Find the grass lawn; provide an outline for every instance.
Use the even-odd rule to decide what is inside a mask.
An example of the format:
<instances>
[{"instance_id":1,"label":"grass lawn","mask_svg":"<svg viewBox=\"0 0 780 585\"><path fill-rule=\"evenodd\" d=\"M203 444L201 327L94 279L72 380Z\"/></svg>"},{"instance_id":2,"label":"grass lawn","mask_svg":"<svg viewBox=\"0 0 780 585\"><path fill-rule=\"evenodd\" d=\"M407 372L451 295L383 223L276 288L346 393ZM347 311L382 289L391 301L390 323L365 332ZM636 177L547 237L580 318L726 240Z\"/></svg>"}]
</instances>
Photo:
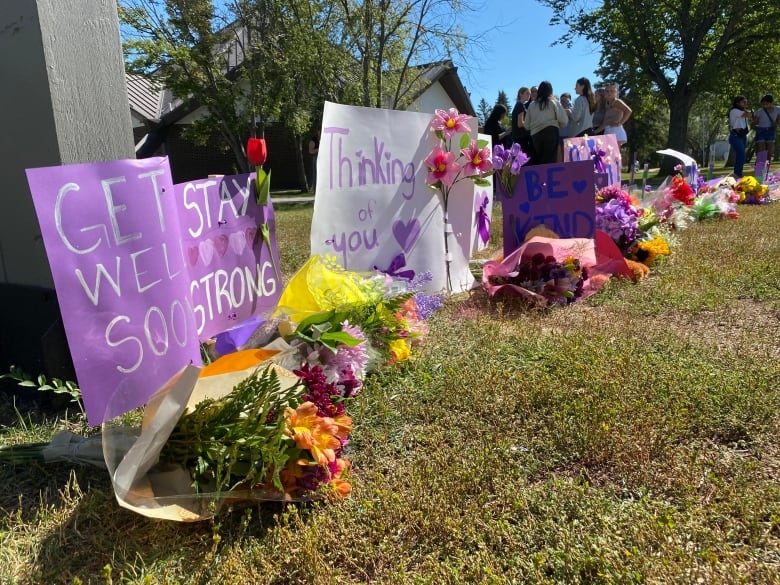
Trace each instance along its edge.
<instances>
[{"instance_id":1,"label":"grass lawn","mask_svg":"<svg viewBox=\"0 0 780 585\"><path fill-rule=\"evenodd\" d=\"M208 523L182 524L154 521L117 507L106 472L60 465L0 466L0 584L330 584L719 583L780 583L780 237L780 204L763 207L740 206L740 219L702 223L679 233L671 258L640 283L612 282L604 291L584 302L546 312L523 312L510 302L490 301L481 290L454 296L430 320L430 332L412 359L372 374L350 412L356 424L351 446L353 494L340 504L291 505L271 504L237 508ZM79 418L60 410L15 413L9 395L0 398L0 444L45 440L62 427L80 428ZM289 277L307 258L312 205L295 205L276 212L283 273ZM500 238L500 207L493 221L494 238Z\"/></svg>"}]
</instances>

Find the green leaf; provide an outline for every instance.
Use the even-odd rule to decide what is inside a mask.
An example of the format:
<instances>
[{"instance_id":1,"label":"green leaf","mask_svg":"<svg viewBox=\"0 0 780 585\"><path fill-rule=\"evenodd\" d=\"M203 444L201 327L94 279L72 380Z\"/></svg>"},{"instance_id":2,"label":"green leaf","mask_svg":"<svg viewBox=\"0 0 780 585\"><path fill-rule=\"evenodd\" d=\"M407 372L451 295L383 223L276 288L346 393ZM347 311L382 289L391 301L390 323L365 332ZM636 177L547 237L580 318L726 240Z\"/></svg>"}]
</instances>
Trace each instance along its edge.
<instances>
[{"instance_id":1,"label":"green leaf","mask_svg":"<svg viewBox=\"0 0 780 585\"><path fill-rule=\"evenodd\" d=\"M470 135L465 133L461 136L460 141L460 149L464 149L466 148L470 145L471 139Z\"/></svg>"},{"instance_id":2,"label":"green leaf","mask_svg":"<svg viewBox=\"0 0 780 585\"><path fill-rule=\"evenodd\" d=\"M346 345L350 347L355 347L364 341L364 340L356 338L348 333L343 331L334 331L325 333L321 336L321 340L332 341Z\"/></svg>"},{"instance_id":3,"label":"green leaf","mask_svg":"<svg viewBox=\"0 0 780 585\"><path fill-rule=\"evenodd\" d=\"M331 321L335 314L334 310L318 313L317 313L306 318L300 322L296 331L303 331L312 326L331 322Z\"/></svg>"},{"instance_id":4,"label":"green leaf","mask_svg":"<svg viewBox=\"0 0 780 585\"><path fill-rule=\"evenodd\" d=\"M270 178L271 172L266 173L262 168L256 168L256 177L255 186L256 198L258 205L265 206L268 201L270 193Z\"/></svg>"}]
</instances>

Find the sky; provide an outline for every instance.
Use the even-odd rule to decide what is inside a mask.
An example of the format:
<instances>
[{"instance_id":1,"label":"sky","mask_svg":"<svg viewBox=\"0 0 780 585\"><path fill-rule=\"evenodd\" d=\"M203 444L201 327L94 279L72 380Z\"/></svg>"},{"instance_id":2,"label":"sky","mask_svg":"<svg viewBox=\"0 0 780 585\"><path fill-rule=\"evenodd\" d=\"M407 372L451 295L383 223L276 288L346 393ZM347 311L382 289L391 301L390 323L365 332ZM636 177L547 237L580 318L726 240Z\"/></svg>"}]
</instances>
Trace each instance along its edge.
<instances>
[{"instance_id":1,"label":"sky","mask_svg":"<svg viewBox=\"0 0 780 585\"><path fill-rule=\"evenodd\" d=\"M478 14L467 14L459 21L462 28L472 37L483 37L486 49L477 63L459 63L455 60L461 80L471 96L472 103L477 110L481 97L491 106L495 104L499 90L506 92L511 107L514 103L519 87L537 85L544 80L550 81L556 96L568 91L575 98L574 86L578 77L587 77L593 85L599 80L594 73L599 61L598 47L580 38L570 50L564 46L551 46L565 31L565 27L555 27L548 25L553 11L534 0L493 0L484 3L484 9Z\"/></svg>"}]
</instances>

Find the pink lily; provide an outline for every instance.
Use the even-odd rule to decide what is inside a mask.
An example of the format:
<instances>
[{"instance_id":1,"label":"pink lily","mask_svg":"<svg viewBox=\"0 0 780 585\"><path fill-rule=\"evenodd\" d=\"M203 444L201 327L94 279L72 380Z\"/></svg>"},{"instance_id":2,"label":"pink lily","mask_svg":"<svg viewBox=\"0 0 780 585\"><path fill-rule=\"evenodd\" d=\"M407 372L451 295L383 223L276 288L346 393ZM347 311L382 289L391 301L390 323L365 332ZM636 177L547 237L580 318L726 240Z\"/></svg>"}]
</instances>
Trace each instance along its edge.
<instances>
[{"instance_id":1,"label":"pink lily","mask_svg":"<svg viewBox=\"0 0 780 585\"><path fill-rule=\"evenodd\" d=\"M429 171L426 181L428 185L434 185L440 182L447 187L452 185L460 169L459 165L454 162L454 153L446 151L437 145L424 161L424 164L428 167Z\"/></svg>"},{"instance_id":2,"label":"pink lily","mask_svg":"<svg viewBox=\"0 0 780 585\"><path fill-rule=\"evenodd\" d=\"M456 132L469 133L470 129L466 122L472 117L466 114L460 114L456 108L450 108L448 113L441 109L436 109L434 118L431 124L431 130L436 131L441 131L449 141Z\"/></svg>"},{"instance_id":3,"label":"pink lily","mask_svg":"<svg viewBox=\"0 0 780 585\"><path fill-rule=\"evenodd\" d=\"M477 142L472 140L467 148L460 150L467 162L463 165L464 175L468 177L490 171L492 168L490 149L487 145L481 149L478 146Z\"/></svg>"}]
</instances>

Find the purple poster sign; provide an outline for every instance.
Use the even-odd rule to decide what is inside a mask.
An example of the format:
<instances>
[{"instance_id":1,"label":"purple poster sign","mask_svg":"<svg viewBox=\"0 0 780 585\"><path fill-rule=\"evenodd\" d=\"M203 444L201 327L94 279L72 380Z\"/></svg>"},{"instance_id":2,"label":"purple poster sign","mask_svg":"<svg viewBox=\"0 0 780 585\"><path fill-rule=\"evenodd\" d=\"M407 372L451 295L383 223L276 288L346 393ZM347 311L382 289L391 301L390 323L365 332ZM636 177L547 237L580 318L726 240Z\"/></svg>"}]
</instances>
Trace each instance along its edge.
<instances>
[{"instance_id":1,"label":"purple poster sign","mask_svg":"<svg viewBox=\"0 0 780 585\"><path fill-rule=\"evenodd\" d=\"M536 226L543 225L553 231L561 238L593 238L595 233L595 193L593 163L589 161L531 166L522 168L512 193L502 194L504 255L508 255L522 244L528 231Z\"/></svg>"},{"instance_id":2,"label":"purple poster sign","mask_svg":"<svg viewBox=\"0 0 780 585\"><path fill-rule=\"evenodd\" d=\"M258 207L249 175L205 180L174 186L166 157L61 166L26 170L50 264L61 312L89 423L95 425L141 405L187 363L200 363L199 340L227 328L254 313L275 306L280 286L271 207ZM261 235L263 222L268 226L268 244Z\"/></svg>"},{"instance_id":3,"label":"purple poster sign","mask_svg":"<svg viewBox=\"0 0 780 585\"><path fill-rule=\"evenodd\" d=\"M600 135L598 136L589 136L564 139L563 152L565 162L572 162L586 160L593 160L595 172L601 175L596 182L602 186L605 180L608 185L621 185L621 167L622 163L621 152L614 135Z\"/></svg>"},{"instance_id":4,"label":"purple poster sign","mask_svg":"<svg viewBox=\"0 0 780 585\"><path fill-rule=\"evenodd\" d=\"M181 239L190 281L189 288L198 336L203 340L232 327L254 315L270 311L275 308L281 292L282 284L275 235L275 220L270 199L267 206L257 205L254 189L254 175L245 174L199 180L175 185L175 190L180 206ZM263 224L267 229L268 241L263 236Z\"/></svg>"}]
</instances>

